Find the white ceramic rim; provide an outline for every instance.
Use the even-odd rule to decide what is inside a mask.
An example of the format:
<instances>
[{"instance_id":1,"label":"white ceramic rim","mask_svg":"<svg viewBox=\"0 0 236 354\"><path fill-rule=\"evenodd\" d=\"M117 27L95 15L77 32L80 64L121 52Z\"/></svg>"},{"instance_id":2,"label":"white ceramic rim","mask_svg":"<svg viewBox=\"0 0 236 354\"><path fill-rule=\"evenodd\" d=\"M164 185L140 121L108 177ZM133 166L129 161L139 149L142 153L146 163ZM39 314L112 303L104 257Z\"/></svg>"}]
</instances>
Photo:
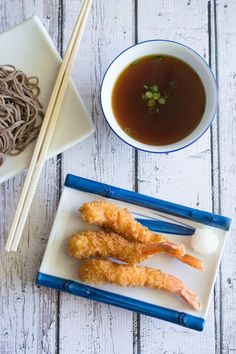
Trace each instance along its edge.
<instances>
[{"instance_id":1,"label":"white ceramic rim","mask_svg":"<svg viewBox=\"0 0 236 354\"><path fill-rule=\"evenodd\" d=\"M144 41L129 47L123 51L112 61L104 75L101 86L101 105L104 116L111 129L124 142L133 147L143 151L155 153L165 153L177 151L190 145L199 139L207 130L209 128L216 113L218 105L218 92L216 80L209 66L203 58L195 51L189 47L176 41L159 39L150 40ZM201 79L206 93L206 105L204 114L198 126L187 136L181 140L169 145L162 145L158 146L145 144L134 139L125 133L118 123L112 110L112 90L117 78L126 67L135 60L143 56L152 55L172 55L184 61L196 71ZM165 50L148 50L146 54L140 55L140 48L151 49L147 47L154 44L153 43L165 48ZM126 55L131 55L131 60L123 60ZM116 68L118 74L112 77L113 72ZM175 50L175 54L172 54L173 47ZM118 65L122 66L117 70ZM110 89L111 85L112 80L112 89ZM176 56L176 49L178 54ZM182 55L178 55L180 52ZM183 55L186 57L183 59Z\"/></svg>"}]
</instances>

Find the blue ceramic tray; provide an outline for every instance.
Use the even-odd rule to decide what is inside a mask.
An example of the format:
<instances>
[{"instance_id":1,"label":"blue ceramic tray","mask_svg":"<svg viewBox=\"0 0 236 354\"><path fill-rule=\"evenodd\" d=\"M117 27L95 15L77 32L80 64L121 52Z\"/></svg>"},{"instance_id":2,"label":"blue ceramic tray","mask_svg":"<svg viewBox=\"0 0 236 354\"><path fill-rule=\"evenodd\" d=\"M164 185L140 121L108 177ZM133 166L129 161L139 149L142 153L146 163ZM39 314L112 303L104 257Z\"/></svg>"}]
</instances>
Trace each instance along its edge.
<instances>
[{"instance_id":1,"label":"blue ceramic tray","mask_svg":"<svg viewBox=\"0 0 236 354\"><path fill-rule=\"evenodd\" d=\"M71 175L67 176L57 213L37 279L37 284L42 285L94 300L114 305L200 331L203 329L208 309L209 302L218 268L222 254L227 233L230 226L231 220L226 217L172 203L83 178ZM196 228L204 225L208 228L213 228L219 239L219 248L213 255L202 257L205 265L205 272L200 272L164 255L154 256L143 264L159 268L180 278L198 295L202 305L201 311L197 312L190 308L178 298L170 294L152 289L140 288L124 288L113 285L93 286L80 282L77 276L78 272L79 262L69 257L66 251L66 244L69 237L74 233L87 228L91 229L91 225L84 223L80 217L78 210L84 202L107 198L122 207L128 208L135 218L151 229L168 235L171 240L184 242L188 249L190 242L190 238Z\"/></svg>"}]
</instances>

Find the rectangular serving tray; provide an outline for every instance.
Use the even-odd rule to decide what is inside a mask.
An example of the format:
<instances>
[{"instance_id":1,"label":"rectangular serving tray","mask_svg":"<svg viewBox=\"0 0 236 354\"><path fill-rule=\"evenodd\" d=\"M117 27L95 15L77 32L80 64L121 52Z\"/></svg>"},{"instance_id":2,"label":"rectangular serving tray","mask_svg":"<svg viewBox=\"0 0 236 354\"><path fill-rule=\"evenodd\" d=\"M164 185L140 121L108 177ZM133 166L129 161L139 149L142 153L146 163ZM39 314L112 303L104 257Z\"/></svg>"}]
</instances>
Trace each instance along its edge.
<instances>
[{"instance_id":1,"label":"rectangular serving tray","mask_svg":"<svg viewBox=\"0 0 236 354\"><path fill-rule=\"evenodd\" d=\"M37 284L42 285L94 300L117 306L140 313L151 316L199 331L203 330L208 311L209 303L226 238L231 222L229 218L165 201L69 174L66 179L55 219L42 262L37 278ZM144 224L150 223L151 227L156 222L154 229L168 235L171 240L183 242L188 250L190 246L190 238L195 229L204 225L206 228L213 228L219 240L219 247L213 255L201 257L205 265L205 271L201 272L165 255L157 255L142 263L157 268L181 278L187 286L198 295L202 306L199 312L193 310L179 298L171 294L153 289L141 288L125 288L110 284L98 286L89 285L79 281L78 274L79 262L68 255L66 246L68 238L74 233L86 229L97 228L85 223L80 217L78 210L83 203L101 199L107 199L121 207L126 207L134 216L142 219ZM177 229L178 233L173 234L173 225L181 225ZM189 252L198 256L193 251L189 249ZM181 226L184 232L181 236Z\"/></svg>"}]
</instances>

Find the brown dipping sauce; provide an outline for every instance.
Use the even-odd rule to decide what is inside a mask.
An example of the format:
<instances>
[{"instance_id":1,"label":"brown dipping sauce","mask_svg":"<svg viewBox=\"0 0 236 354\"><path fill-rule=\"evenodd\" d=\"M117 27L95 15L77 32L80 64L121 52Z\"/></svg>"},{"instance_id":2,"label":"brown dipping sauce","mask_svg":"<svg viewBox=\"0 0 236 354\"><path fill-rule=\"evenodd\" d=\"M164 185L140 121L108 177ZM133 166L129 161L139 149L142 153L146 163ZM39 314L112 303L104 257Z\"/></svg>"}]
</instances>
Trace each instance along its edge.
<instances>
[{"instance_id":1,"label":"brown dipping sauce","mask_svg":"<svg viewBox=\"0 0 236 354\"><path fill-rule=\"evenodd\" d=\"M201 80L197 73L187 64L181 60L171 56L161 55L151 55L139 59L132 63L121 73L114 86L112 96L112 106L114 114L119 124L123 130L133 138L143 143L151 145L165 145L177 142L190 134L198 125L202 118L205 109L206 101L205 91ZM158 86L158 93L155 97L164 97L164 101L156 101L154 107L149 107L150 104L154 104L144 95L153 87Z\"/></svg>"}]
</instances>

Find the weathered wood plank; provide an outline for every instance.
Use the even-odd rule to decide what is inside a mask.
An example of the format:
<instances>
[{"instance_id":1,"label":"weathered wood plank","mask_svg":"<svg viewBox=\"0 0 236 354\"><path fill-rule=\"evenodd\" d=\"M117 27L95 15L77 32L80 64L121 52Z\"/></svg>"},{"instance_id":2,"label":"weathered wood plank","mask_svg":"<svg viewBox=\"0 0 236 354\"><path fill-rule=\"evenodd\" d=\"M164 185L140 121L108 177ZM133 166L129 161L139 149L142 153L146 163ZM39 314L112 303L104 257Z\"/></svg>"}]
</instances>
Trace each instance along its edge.
<instances>
[{"instance_id":1,"label":"weathered wood plank","mask_svg":"<svg viewBox=\"0 0 236 354\"><path fill-rule=\"evenodd\" d=\"M220 213L219 173L219 138L218 140L219 132L219 122L218 111L216 116L211 126L211 136L212 158L212 208L214 213ZM217 80L218 80L218 73L217 50L217 27L216 10L215 1L213 0L208 2L209 27L209 61L211 68L214 73ZM220 303L221 299L220 292L220 276L218 274L214 289L214 308L215 330L215 353L221 353L221 338L220 330L221 326Z\"/></svg>"},{"instance_id":2,"label":"weathered wood plank","mask_svg":"<svg viewBox=\"0 0 236 354\"><path fill-rule=\"evenodd\" d=\"M93 6L75 67L73 78L78 87L88 109L91 113L95 123L96 129L95 135L62 155L62 182L66 173L70 172L93 179L132 189L133 179L133 168L132 149L120 142L107 126L102 116L99 100L100 85L102 76L111 60L125 47L132 43L133 33L132 23L133 9L132 1L123 0L118 2L102 0L93 2ZM93 302L65 294L60 294L60 353L98 353L109 354L132 353L133 338L132 333L132 313L127 311L118 309L114 307ZM64 2L63 12L64 16L63 20L64 50L67 43L82 1L75 1Z\"/></svg>"},{"instance_id":3,"label":"weathered wood plank","mask_svg":"<svg viewBox=\"0 0 236 354\"><path fill-rule=\"evenodd\" d=\"M218 327L214 328L213 305L204 332L200 334L143 316L139 317L133 333L133 318L131 313L112 307L61 294L60 304L61 308L59 327L57 327L57 293L44 288L38 289L33 284L46 244L59 194L58 177L63 181L67 171L131 189L135 185L144 193L210 210L212 197L215 211L221 210L222 214L235 216L235 118L235 37L234 20L236 12L236 4L232 1L217 2L218 66L220 94L219 138L217 134L217 125L213 126L210 146L209 132L197 143L182 152L164 156L138 153L138 181L134 179L134 152L116 138L103 121L98 98L102 74L109 63L120 50L131 44L134 38L133 1L108 2L104 0L94 2L94 8L80 51L81 55L74 70L74 78L87 106L92 113L97 129L96 135L65 153L62 158L62 170L58 169L56 158L46 163L25 231L20 254L4 254L5 235L9 229L22 183L23 174L0 186L0 197L1 271L1 294L0 353L56 353L57 331L60 336L60 353L131 353L134 342L134 352L151 353L215 353L215 339L217 353L230 353L236 350L234 331L236 321L235 284L236 275L234 267L235 245L233 237L229 238L222 264L215 300L215 320ZM157 37L179 40L191 46L208 58L208 40L207 1L138 1L138 40ZM58 1L2 1L0 5L1 21L0 30L4 30L35 13L40 17L52 36L55 44L59 43L58 32L60 28L58 21L60 8ZM62 8L64 31L64 49L82 3L75 0L69 2L65 0ZM211 0L211 27L215 21L213 8L215 1ZM215 51L214 41L215 34L212 28L212 59ZM213 173L211 182L211 157L213 162ZM219 156L217 148L218 138L220 143ZM213 181L213 196L211 191Z\"/></svg>"},{"instance_id":4,"label":"weathered wood plank","mask_svg":"<svg viewBox=\"0 0 236 354\"><path fill-rule=\"evenodd\" d=\"M176 153L165 155L154 155L142 153L138 153L138 188L140 192L156 196L165 199L195 207L211 210L211 153L210 136L209 132L192 146ZM148 6L146 2L139 0L138 5L138 41L150 38L163 38L177 40L192 47L205 57L208 57L208 1L159 1L149 1ZM212 304L204 332L201 334L144 316L140 317L140 348L142 353L215 353L215 340L213 308Z\"/></svg>"},{"instance_id":5,"label":"weathered wood plank","mask_svg":"<svg viewBox=\"0 0 236 354\"><path fill-rule=\"evenodd\" d=\"M24 176L22 174L0 186L0 203L1 265L0 269L1 285L1 297L0 310L1 314L0 329L1 336L0 343L0 352L5 354L22 353L55 353L56 343L57 299L57 293L50 290L37 288L34 284L38 270L46 244L58 198L57 181L57 172L56 159L51 159L46 165L43 171L37 191L24 232L24 237L17 254L7 254L4 250L6 238L14 213ZM5 30L35 13L39 16L49 31L56 44L58 39L58 2L46 1L42 2L28 1L1 1L0 6L1 20L0 29Z\"/></svg>"},{"instance_id":6,"label":"weathered wood plank","mask_svg":"<svg viewBox=\"0 0 236 354\"><path fill-rule=\"evenodd\" d=\"M236 190L235 186L236 172L236 152L235 148L236 140L236 63L236 31L235 27L236 7L236 2L231 0L222 2L220 1L216 2L217 24L217 53L219 92L220 99L219 104L219 165L220 169L219 173L220 185L219 193L220 203L220 210L222 214L229 215L234 220L236 216ZM235 263L236 255L235 224L233 224L230 235L227 242L221 265L220 282L220 299L219 306L220 310L219 319L220 319L219 330L220 335L219 342L219 353L226 354L236 352L236 340L235 336L236 318L236 272Z\"/></svg>"}]
</instances>

